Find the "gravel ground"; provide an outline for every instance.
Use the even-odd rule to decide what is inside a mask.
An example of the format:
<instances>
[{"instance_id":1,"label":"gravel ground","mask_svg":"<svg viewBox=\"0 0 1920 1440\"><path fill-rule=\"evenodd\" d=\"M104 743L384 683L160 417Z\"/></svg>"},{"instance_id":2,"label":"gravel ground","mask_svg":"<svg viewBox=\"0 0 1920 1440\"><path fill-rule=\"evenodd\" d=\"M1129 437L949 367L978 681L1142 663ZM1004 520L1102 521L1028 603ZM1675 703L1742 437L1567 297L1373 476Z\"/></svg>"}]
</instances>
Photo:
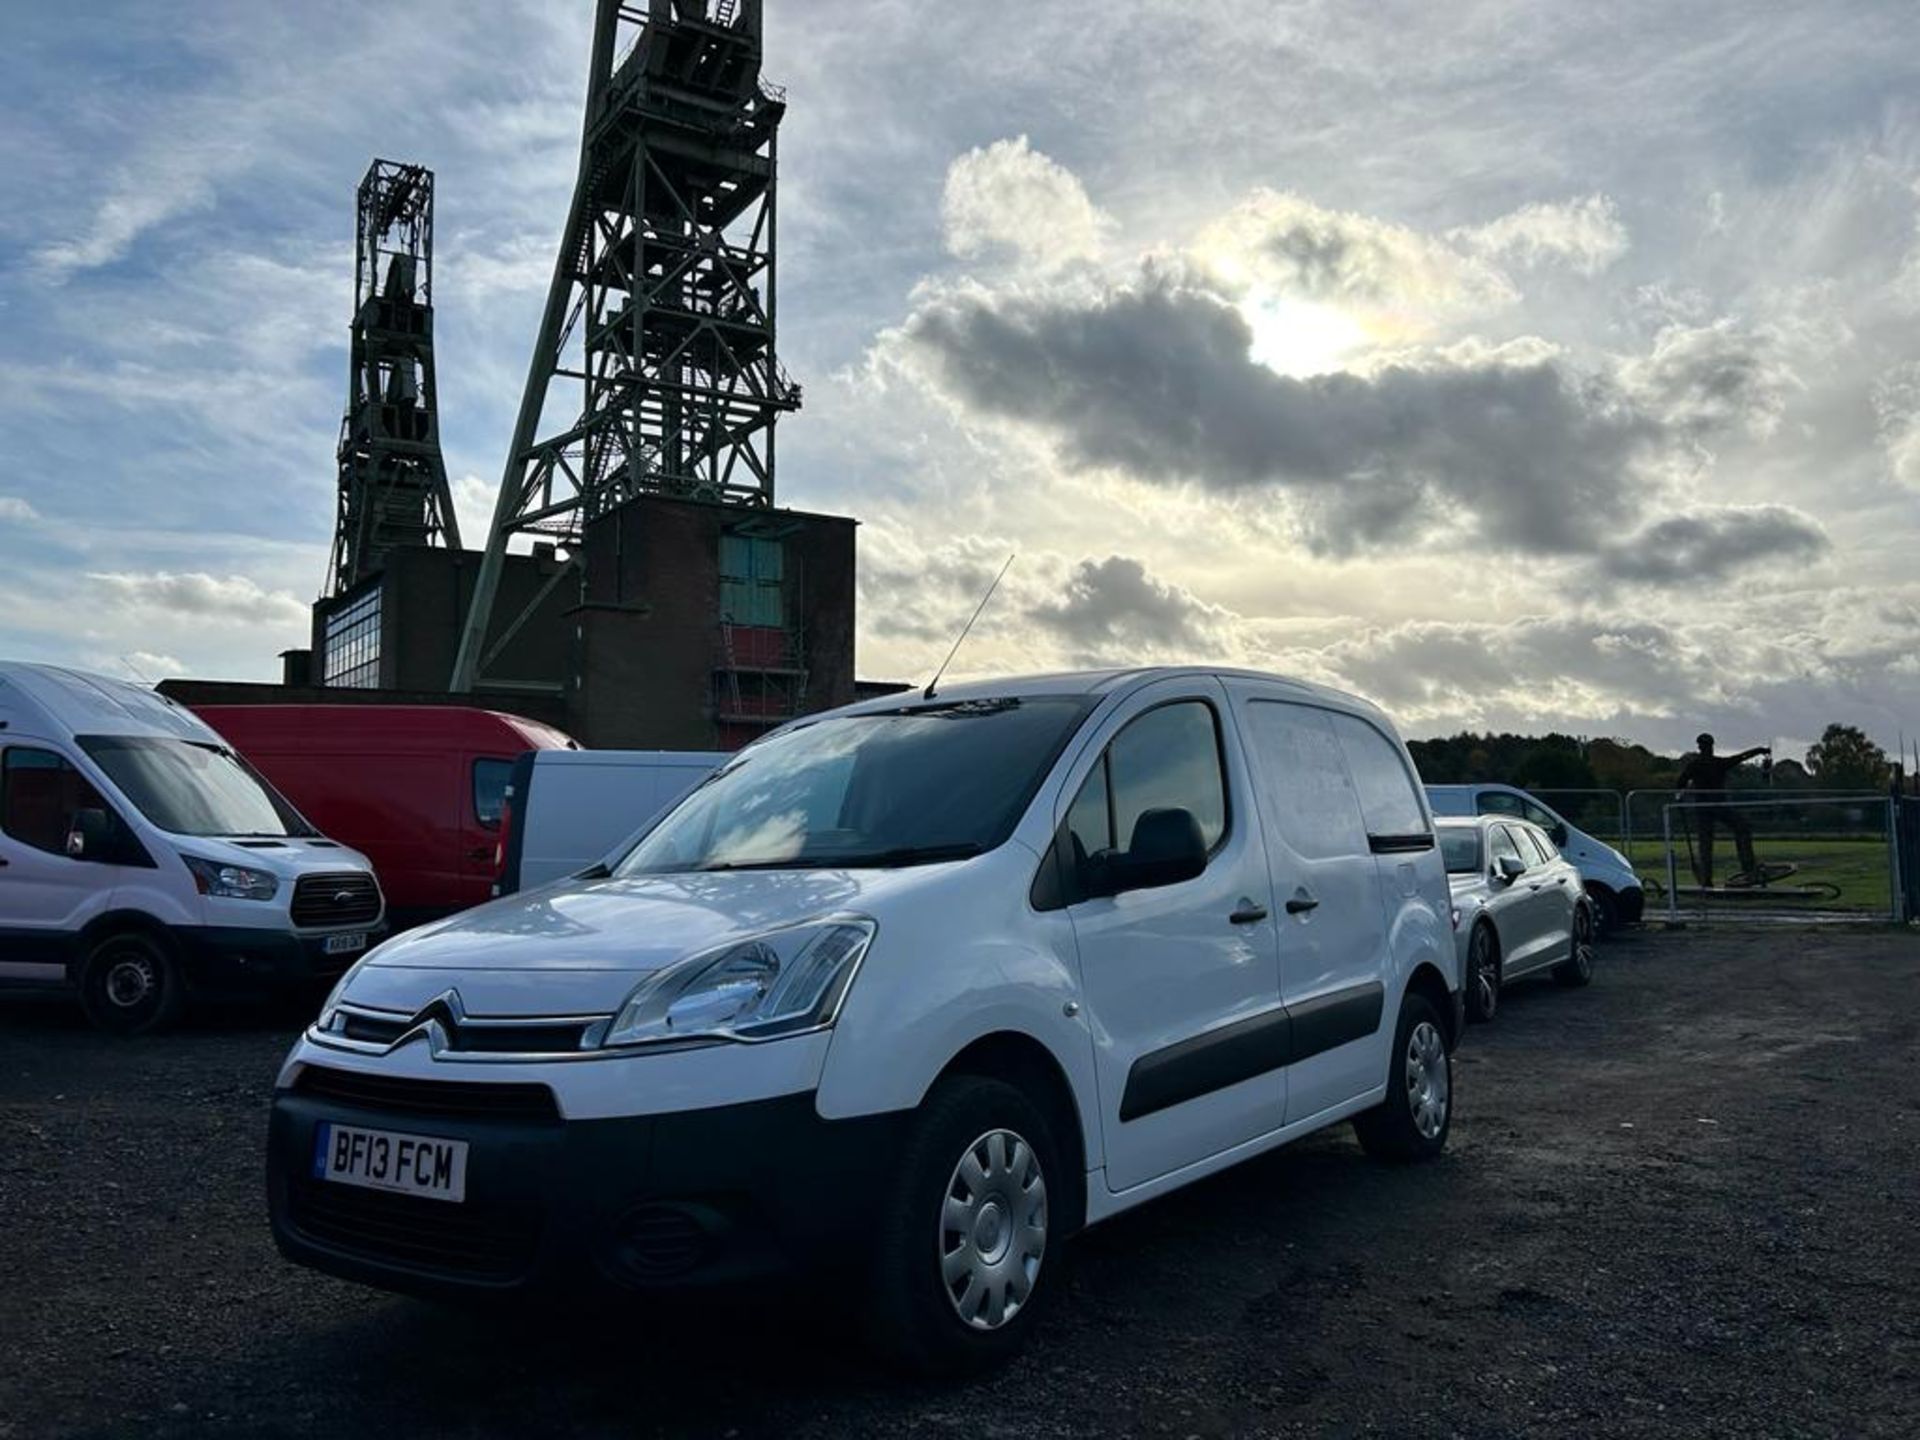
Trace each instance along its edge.
<instances>
[{"instance_id":1,"label":"gravel ground","mask_svg":"<svg viewBox=\"0 0 1920 1440\"><path fill-rule=\"evenodd\" d=\"M1607 946L1589 991L1523 983L1458 1056L1458 1117L1446 1159L1413 1171L1369 1163L1342 1127L1091 1231L1070 1256L1070 1278L1028 1352L1004 1372L955 1388L912 1387L874 1369L850 1342L845 1312L802 1296L725 1311L666 1308L564 1320L472 1315L365 1291L281 1263L266 1232L260 1176L267 1098L292 1018L240 1016L147 1042L93 1036L62 1005L6 1001L0 1020L0 1438L52 1435L963 1435L1767 1435L1920 1435L1920 1267L1913 1228L1920 1167L1920 1069L1915 1014L1920 938L1892 931L1714 931L1633 935Z\"/></svg>"}]
</instances>

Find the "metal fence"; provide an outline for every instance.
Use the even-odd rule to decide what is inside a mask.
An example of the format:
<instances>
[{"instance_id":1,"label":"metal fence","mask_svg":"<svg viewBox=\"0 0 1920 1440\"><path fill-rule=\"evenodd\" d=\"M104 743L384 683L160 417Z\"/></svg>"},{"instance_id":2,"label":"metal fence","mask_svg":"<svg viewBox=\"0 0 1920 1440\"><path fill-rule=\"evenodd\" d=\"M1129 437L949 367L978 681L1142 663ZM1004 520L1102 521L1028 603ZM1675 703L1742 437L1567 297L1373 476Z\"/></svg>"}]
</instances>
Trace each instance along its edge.
<instances>
[{"instance_id":1,"label":"metal fence","mask_svg":"<svg viewBox=\"0 0 1920 1440\"><path fill-rule=\"evenodd\" d=\"M1527 792L1579 829L1623 851L1647 888L1649 913L1678 918L1742 917L1895 920L1920 915L1920 800L1895 800L1880 792L1735 790L1719 801L1700 803L1665 788L1627 792L1604 789L1540 789ZM1750 831L1757 868L1746 874L1736 841L1736 824ZM1712 817L1712 870L1703 863L1703 819Z\"/></svg>"},{"instance_id":2,"label":"metal fence","mask_svg":"<svg viewBox=\"0 0 1920 1440\"><path fill-rule=\"evenodd\" d=\"M1897 801L1885 795L1792 795L1737 792L1714 800L1676 799L1671 792L1660 792L1658 836L1630 836L1628 853L1655 903L1672 919L1739 915L1748 918L1903 919L1907 909L1901 867Z\"/></svg>"}]
</instances>

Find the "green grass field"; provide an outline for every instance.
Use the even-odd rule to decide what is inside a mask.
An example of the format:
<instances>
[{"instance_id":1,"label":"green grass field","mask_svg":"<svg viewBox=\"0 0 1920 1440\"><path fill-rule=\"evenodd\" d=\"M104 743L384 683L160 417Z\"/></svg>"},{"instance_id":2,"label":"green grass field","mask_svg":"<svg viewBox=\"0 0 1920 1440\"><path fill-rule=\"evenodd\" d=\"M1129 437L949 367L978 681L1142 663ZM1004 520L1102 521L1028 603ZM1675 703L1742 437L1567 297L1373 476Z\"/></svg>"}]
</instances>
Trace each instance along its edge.
<instances>
[{"instance_id":1,"label":"green grass field","mask_svg":"<svg viewBox=\"0 0 1920 1440\"><path fill-rule=\"evenodd\" d=\"M1883 835L1848 837L1810 837L1761 834L1755 835L1756 856L1763 864L1792 863L1799 869L1764 890L1735 896L1705 898L1685 891L1695 885L1685 838L1677 832L1674 837L1676 873L1681 890L1681 908L1734 912L1740 910L1807 909L1885 915L1891 908L1889 845ZM1647 886L1650 914L1665 906L1666 864L1662 840L1637 838L1627 853ZM1723 830L1715 837L1714 870L1717 886L1740 868L1732 838ZM1813 898L1795 894L1795 887L1834 887Z\"/></svg>"}]
</instances>

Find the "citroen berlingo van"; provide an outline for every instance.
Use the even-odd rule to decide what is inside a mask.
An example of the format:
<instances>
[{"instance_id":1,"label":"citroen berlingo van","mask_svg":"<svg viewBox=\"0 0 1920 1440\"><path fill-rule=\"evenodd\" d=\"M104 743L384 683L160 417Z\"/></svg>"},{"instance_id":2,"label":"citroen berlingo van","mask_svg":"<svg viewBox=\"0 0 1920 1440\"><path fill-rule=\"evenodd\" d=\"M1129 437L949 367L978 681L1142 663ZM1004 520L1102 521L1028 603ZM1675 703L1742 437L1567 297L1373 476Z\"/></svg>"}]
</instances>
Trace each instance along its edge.
<instances>
[{"instance_id":1,"label":"citroen berlingo van","mask_svg":"<svg viewBox=\"0 0 1920 1440\"><path fill-rule=\"evenodd\" d=\"M1326 689L1252 673L1161 669L1025 678L890 696L792 723L739 753L608 863L392 940L353 967L280 1073L270 1127L270 1208L277 1243L295 1261L383 1288L440 1294L685 1287L827 1265L841 1294L863 1285L874 1337L919 1369L955 1370L994 1360L1017 1346L1058 1274L1061 1242L1078 1230L1307 1133L1350 1119L1368 1152L1400 1160L1435 1156L1450 1132L1452 1051L1463 1016L1446 877L1425 798L1394 726L1372 706Z\"/></svg>"},{"instance_id":2,"label":"citroen berlingo van","mask_svg":"<svg viewBox=\"0 0 1920 1440\"><path fill-rule=\"evenodd\" d=\"M261 990L314 979L316 991L362 956L385 932L383 897L366 858L322 836L192 712L147 688L59 667L0 662L0 984L66 985L76 991L97 1025L127 1034L159 1029L178 1016L190 996Z\"/></svg>"}]
</instances>

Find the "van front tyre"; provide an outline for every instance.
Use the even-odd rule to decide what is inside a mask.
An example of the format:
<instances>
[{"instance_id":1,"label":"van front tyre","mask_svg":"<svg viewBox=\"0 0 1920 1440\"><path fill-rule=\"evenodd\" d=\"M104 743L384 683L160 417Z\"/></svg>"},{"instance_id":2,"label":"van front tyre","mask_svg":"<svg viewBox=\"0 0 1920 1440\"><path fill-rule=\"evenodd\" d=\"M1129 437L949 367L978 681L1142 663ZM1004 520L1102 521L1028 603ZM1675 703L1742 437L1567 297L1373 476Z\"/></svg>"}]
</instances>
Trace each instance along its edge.
<instances>
[{"instance_id":1,"label":"van front tyre","mask_svg":"<svg viewBox=\"0 0 1920 1440\"><path fill-rule=\"evenodd\" d=\"M937 1083L914 1117L878 1226L868 1313L872 1341L889 1359L922 1376L951 1376L973 1372L1006 1359L1021 1346L1057 1269L1059 1243L1050 1202L1064 1195L1067 1178L1047 1118L1019 1089L996 1079L957 1074Z\"/></svg>"},{"instance_id":2,"label":"van front tyre","mask_svg":"<svg viewBox=\"0 0 1920 1440\"><path fill-rule=\"evenodd\" d=\"M1424 995L1411 990L1404 996L1396 1028L1386 1096L1380 1105L1355 1117L1354 1127L1361 1146L1376 1158L1402 1162L1430 1159L1442 1152L1451 1126L1451 1058L1445 1039L1446 1029L1440 1013Z\"/></svg>"},{"instance_id":3,"label":"van front tyre","mask_svg":"<svg viewBox=\"0 0 1920 1440\"><path fill-rule=\"evenodd\" d=\"M153 937L134 931L109 935L95 944L88 954L81 972L81 999L91 1022L101 1030L124 1035L150 1034L164 1029L178 1019L185 1001L184 983L178 966L167 947Z\"/></svg>"}]
</instances>

